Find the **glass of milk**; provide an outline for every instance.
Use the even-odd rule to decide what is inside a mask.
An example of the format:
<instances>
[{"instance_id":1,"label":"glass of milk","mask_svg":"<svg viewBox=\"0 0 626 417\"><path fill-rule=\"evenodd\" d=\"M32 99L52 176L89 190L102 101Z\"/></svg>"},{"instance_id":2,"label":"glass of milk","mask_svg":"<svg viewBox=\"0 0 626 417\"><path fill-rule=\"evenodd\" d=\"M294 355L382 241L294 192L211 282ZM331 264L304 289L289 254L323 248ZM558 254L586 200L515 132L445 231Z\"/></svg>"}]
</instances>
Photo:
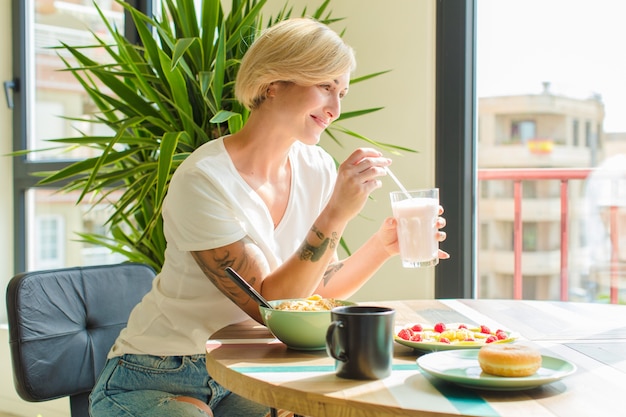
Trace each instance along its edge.
<instances>
[{"instance_id":1,"label":"glass of milk","mask_svg":"<svg viewBox=\"0 0 626 417\"><path fill-rule=\"evenodd\" d=\"M403 267L410 268L424 267L437 265L439 261L438 252L439 246L437 238L437 223L439 204L439 188L416 190L390 192L391 203L393 215L398 223L397 229L401 260Z\"/></svg>"}]
</instances>

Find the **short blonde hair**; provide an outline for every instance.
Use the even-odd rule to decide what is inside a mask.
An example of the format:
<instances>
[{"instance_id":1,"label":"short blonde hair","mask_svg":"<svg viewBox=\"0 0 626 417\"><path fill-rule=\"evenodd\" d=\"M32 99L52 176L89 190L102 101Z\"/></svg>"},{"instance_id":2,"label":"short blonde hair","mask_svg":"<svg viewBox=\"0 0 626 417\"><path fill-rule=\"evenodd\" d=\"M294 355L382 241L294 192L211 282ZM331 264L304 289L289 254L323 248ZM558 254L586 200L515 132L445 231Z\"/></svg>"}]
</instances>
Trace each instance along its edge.
<instances>
[{"instance_id":1,"label":"short blonde hair","mask_svg":"<svg viewBox=\"0 0 626 417\"><path fill-rule=\"evenodd\" d=\"M356 62L353 49L345 43L339 35L324 24L308 18L295 18L282 21L262 32L249 48L243 58L237 75L235 87L235 96L247 109L254 109L264 101L267 89L272 82L283 81L293 82L300 85L309 86L337 78L344 74L353 72L356 66Z\"/></svg>"}]
</instances>

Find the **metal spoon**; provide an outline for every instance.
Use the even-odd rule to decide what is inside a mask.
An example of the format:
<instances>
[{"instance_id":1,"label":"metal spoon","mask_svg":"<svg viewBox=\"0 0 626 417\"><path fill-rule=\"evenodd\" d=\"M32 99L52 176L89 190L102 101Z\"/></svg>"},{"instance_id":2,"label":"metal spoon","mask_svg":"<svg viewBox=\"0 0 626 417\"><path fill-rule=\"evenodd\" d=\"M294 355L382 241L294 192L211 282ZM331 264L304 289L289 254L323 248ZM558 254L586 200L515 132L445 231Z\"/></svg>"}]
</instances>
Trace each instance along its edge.
<instances>
[{"instance_id":1,"label":"metal spoon","mask_svg":"<svg viewBox=\"0 0 626 417\"><path fill-rule=\"evenodd\" d=\"M273 309L273 308L266 299L262 296L246 281L235 271L232 268L228 267L225 270L226 272L237 285L252 298L260 305L269 309Z\"/></svg>"}]
</instances>

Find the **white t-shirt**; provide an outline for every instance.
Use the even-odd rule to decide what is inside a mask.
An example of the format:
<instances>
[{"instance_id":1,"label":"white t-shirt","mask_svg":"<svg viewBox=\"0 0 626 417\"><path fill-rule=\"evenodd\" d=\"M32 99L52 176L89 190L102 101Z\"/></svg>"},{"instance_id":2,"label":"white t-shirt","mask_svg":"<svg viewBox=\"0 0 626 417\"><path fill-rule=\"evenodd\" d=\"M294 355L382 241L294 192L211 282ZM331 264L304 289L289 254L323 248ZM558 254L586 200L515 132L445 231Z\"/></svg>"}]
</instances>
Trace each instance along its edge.
<instances>
[{"instance_id":1,"label":"white t-shirt","mask_svg":"<svg viewBox=\"0 0 626 417\"><path fill-rule=\"evenodd\" d=\"M225 326L249 318L238 306L220 292L202 272L189 252L216 248L238 241L247 235L257 244L267 258L270 268L274 269L297 250L315 220L329 199L336 179L336 170L334 160L320 147L294 143L289 154L292 171L291 191L285 214L275 229L267 206L237 172L221 138L209 142L196 150L182 163L173 176L163 206L164 232L167 242L164 266L154 281L152 289L133 310L127 324L109 353L109 358L127 353L159 355L187 355L204 353L206 341L211 334Z\"/></svg>"}]
</instances>

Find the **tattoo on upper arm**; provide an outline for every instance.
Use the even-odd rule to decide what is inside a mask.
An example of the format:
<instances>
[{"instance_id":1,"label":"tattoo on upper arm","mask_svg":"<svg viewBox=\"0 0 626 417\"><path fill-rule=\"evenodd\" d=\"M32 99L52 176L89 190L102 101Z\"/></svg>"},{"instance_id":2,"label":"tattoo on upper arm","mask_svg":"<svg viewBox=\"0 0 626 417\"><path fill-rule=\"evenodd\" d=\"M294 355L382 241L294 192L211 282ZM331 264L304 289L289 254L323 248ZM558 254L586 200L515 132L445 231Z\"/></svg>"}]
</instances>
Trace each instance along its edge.
<instances>
[{"instance_id":1,"label":"tattoo on upper arm","mask_svg":"<svg viewBox=\"0 0 626 417\"><path fill-rule=\"evenodd\" d=\"M211 282L223 293L236 304L243 305L253 300L241 290L231 279L225 271L226 267L230 267L237 271L251 270L245 267L250 263L249 256L242 247L241 256L237 256L229 250L222 248L206 251L201 254L197 252L190 252L201 269ZM246 280L252 285L256 283L258 278L254 276L245 276Z\"/></svg>"},{"instance_id":2,"label":"tattoo on upper arm","mask_svg":"<svg viewBox=\"0 0 626 417\"><path fill-rule=\"evenodd\" d=\"M327 286L330 280L332 279L336 272L338 272L343 266L343 262L337 262L330 264L325 273L323 279L323 286Z\"/></svg>"},{"instance_id":3,"label":"tattoo on upper arm","mask_svg":"<svg viewBox=\"0 0 626 417\"><path fill-rule=\"evenodd\" d=\"M314 225L311 230L321 242L320 244L316 246L310 243L305 239L299 251L299 256L301 260L310 260L313 262L319 261L329 247L332 251L336 248L338 237L336 232L332 232L331 237L327 237Z\"/></svg>"},{"instance_id":4,"label":"tattoo on upper arm","mask_svg":"<svg viewBox=\"0 0 626 417\"><path fill-rule=\"evenodd\" d=\"M231 299L234 299L237 293L237 288L235 284L227 281L228 278L224 270L227 266L231 266L232 262L227 253L222 254L219 259L213 257L213 262L207 262L206 257L202 257L197 252L192 252L192 255L204 273L208 278L217 288Z\"/></svg>"}]
</instances>

